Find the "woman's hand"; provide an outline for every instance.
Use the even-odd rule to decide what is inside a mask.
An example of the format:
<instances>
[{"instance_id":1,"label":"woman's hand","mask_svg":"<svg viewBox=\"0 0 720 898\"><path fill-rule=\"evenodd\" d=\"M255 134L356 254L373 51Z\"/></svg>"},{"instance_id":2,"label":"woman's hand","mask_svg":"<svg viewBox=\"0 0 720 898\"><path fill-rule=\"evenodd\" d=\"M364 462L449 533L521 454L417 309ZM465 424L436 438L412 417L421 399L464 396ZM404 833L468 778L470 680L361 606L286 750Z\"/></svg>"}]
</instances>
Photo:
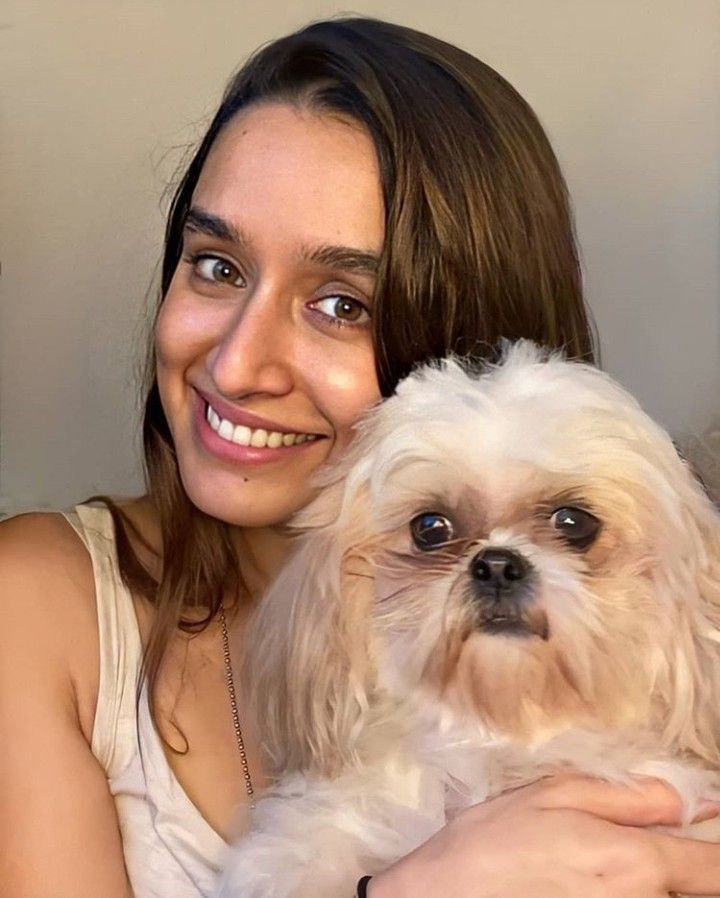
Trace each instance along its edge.
<instances>
[{"instance_id":1,"label":"woman's hand","mask_svg":"<svg viewBox=\"0 0 720 898\"><path fill-rule=\"evenodd\" d=\"M665 898L674 891L694 895L720 895L720 845L678 838L643 828L655 825L680 825L682 803L677 793L661 780L640 779L637 790L570 773L546 779L467 809L420 847L371 880L367 898L581 898ZM710 806L704 818L715 816L718 810Z\"/></svg>"}]
</instances>

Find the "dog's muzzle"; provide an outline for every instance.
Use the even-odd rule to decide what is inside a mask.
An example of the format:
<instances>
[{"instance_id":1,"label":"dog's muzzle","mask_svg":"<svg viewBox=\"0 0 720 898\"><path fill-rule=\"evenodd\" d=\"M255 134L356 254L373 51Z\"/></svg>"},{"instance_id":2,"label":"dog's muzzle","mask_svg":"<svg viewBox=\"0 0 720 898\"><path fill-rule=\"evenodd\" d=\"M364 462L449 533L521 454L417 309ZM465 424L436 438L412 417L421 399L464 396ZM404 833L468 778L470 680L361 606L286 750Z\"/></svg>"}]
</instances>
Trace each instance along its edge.
<instances>
[{"instance_id":1,"label":"dog's muzzle","mask_svg":"<svg viewBox=\"0 0 720 898\"><path fill-rule=\"evenodd\" d=\"M538 635L544 639L548 638L546 614L533 608L534 594L534 570L529 561L516 551L500 547L487 547L472 558L469 566L472 600L476 610L478 626L483 632L524 635Z\"/></svg>"}]
</instances>

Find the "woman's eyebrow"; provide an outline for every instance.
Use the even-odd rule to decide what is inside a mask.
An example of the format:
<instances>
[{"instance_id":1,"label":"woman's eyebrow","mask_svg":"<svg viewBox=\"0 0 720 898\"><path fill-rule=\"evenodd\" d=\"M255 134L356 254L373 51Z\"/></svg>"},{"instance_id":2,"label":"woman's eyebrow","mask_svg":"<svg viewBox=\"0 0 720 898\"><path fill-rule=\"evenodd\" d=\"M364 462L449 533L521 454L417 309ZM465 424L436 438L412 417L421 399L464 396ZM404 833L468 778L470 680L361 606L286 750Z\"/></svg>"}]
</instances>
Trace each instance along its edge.
<instances>
[{"instance_id":1,"label":"woman's eyebrow","mask_svg":"<svg viewBox=\"0 0 720 898\"><path fill-rule=\"evenodd\" d=\"M193 206L187 212L184 223L185 228L244 246L252 245L250 239L239 229L224 219L197 206Z\"/></svg>"},{"instance_id":2,"label":"woman's eyebrow","mask_svg":"<svg viewBox=\"0 0 720 898\"><path fill-rule=\"evenodd\" d=\"M369 275L376 275L380 264L380 258L378 254L349 247L333 245L320 245L315 247L303 247L300 255L303 260L314 262L327 267Z\"/></svg>"},{"instance_id":3,"label":"woman's eyebrow","mask_svg":"<svg viewBox=\"0 0 720 898\"><path fill-rule=\"evenodd\" d=\"M326 267L370 275L376 275L380 264L380 256L376 253L345 246L323 244L315 246L302 246L299 255L302 260L316 263ZM231 242L243 247L251 247L252 241L243 231L221 217L195 206L186 213L185 228Z\"/></svg>"}]
</instances>

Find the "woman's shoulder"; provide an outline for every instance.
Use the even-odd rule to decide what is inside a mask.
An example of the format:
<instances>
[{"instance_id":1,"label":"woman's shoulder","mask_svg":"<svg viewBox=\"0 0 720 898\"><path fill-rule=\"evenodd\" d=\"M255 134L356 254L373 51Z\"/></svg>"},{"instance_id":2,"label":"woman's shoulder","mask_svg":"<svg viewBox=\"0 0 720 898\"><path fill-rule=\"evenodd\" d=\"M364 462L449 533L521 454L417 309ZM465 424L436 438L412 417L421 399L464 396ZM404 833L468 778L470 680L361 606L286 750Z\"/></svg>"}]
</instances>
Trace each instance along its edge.
<instances>
[{"instance_id":1,"label":"woman's shoulder","mask_svg":"<svg viewBox=\"0 0 720 898\"><path fill-rule=\"evenodd\" d=\"M21 513L0 522L0 581L3 585L3 596L10 601L19 594L27 596L26 602L32 597L32 606L39 604L49 611L60 602L51 593L56 589L60 589L66 599L70 594L76 596L76 601L88 598L88 592L93 593L93 576L91 559L84 541L62 512L43 512ZM49 595L47 590L48 586L54 587ZM12 592L7 588L12 583ZM67 605L64 610L70 612Z\"/></svg>"},{"instance_id":2,"label":"woman's shoulder","mask_svg":"<svg viewBox=\"0 0 720 898\"><path fill-rule=\"evenodd\" d=\"M0 816L13 821L11 829L3 829L3 842L14 862L6 894L46 894L40 883L54 883L53 894L130 895L124 871L118 819L103 766L92 750L92 734L99 682L99 645L93 564L82 537L62 513L34 511L0 521L0 730L3 742L2 765L8 776L0 777Z\"/></svg>"},{"instance_id":3,"label":"woman's shoulder","mask_svg":"<svg viewBox=\"0 0 720 898\"><path fill-rule=\"evenodd\" d=\"M0 638L0 651L8 661L7 676L22 682L23 670L29 666L40 667L58 687L58 696L66 695L76 706L81 727L86 738L90 737L98 686L98 637L94 571L91 559L83 540L61 512L28 512L3 520L0 524L0 611L3 621Z\"/></svg>"},{"instance_id":4,"label":"woman's shoulder","mask_svg":"<svg viewBox=\"0 0 720 898\"><path fill-rule=\"evenodd\" d=\"M99 602L114 601L127 595L117 564L114 524L109 509L101 503L81 504L70 517L73 523L61 512L28 512L0 521L0 613L4 622L0 632L0 656L7 649L15 660L6 655L8 676L17 677L17 687L22 686L22 668L29 664L40 668L62 688L75 707L82 732L89 742L92 737L100 685L100 660ZM160 563L153 549L160 543L158 518L146 496L135 499L112 499L129 528L122 524L132 547L148 570L157 571ZM145 609L137 605L131 620L147 629ZM122 605L126 623L129 619L127 608ZM109 555L113 563L106 564Z\"/></svg>"},{"instance_id":5,"label":"woman's shoulder","mask_svg":"<svg viewBox=\"0 0 720 898\"><path fill-rule=\"evenodd\" d=\"M0 582L3 575L31 578L28 587L32 582L47 585L48 579L56 586L76 587L73 591L79 601L91 599L94 611L94 590L92 560L86 541L68 519L65 513L58 511L21 513L0 522ZM127 534L135 551L142 544L137 537L154 549L160 544L158 517L146 496L135 499L122 499L112 500L130 526ZM113 538L113 525L108 507L101 504L83 505L75 507L87 510L80 520L79 529L87 534L88 515L101 515L106 536Z\"/></svg>"},{"instance_id":6,"label":"woman's shoulder","mask_svg":"<svg viewBox=\"0 0 720 898\"><path fill-rule=\"evenodd\" d=\"M73 607L94 593L92 565L88 550L80 537L62 512L26 512L0 521L0 581L4 605L20 603L27 614L39 611L52 614L54 609L72 615ZM71 598L70 607L65 603Z\"/></svg>"}]
</instances>

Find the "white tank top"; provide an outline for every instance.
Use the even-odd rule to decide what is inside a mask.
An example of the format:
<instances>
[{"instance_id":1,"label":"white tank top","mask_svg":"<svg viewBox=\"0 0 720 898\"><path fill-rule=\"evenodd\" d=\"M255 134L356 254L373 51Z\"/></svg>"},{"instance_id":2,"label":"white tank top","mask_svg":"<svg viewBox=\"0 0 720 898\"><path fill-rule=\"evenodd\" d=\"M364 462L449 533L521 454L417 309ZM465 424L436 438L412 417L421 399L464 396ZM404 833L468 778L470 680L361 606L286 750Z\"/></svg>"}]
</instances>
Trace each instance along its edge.
<instances>
[{"instance_id":1,"label":"white tank top","mask_svg":"<svg viewBox=\"0 0 720 898\"><path fill-rule=\"evenodd\" d=\"M142 646L131 595L120 578L112 517L104 505L76 505L73 511L62 512L86 545L92 561L96 589L100 656L98 700L90 748L106 772L109 787L114 799L122 837L126 867L135 898L209 898L213 893L227 844L207 822L179 784L170 767L150 717L147 695L143 692L136 712L136 686L140 671Z\"/></svg>"}]
</instances>

